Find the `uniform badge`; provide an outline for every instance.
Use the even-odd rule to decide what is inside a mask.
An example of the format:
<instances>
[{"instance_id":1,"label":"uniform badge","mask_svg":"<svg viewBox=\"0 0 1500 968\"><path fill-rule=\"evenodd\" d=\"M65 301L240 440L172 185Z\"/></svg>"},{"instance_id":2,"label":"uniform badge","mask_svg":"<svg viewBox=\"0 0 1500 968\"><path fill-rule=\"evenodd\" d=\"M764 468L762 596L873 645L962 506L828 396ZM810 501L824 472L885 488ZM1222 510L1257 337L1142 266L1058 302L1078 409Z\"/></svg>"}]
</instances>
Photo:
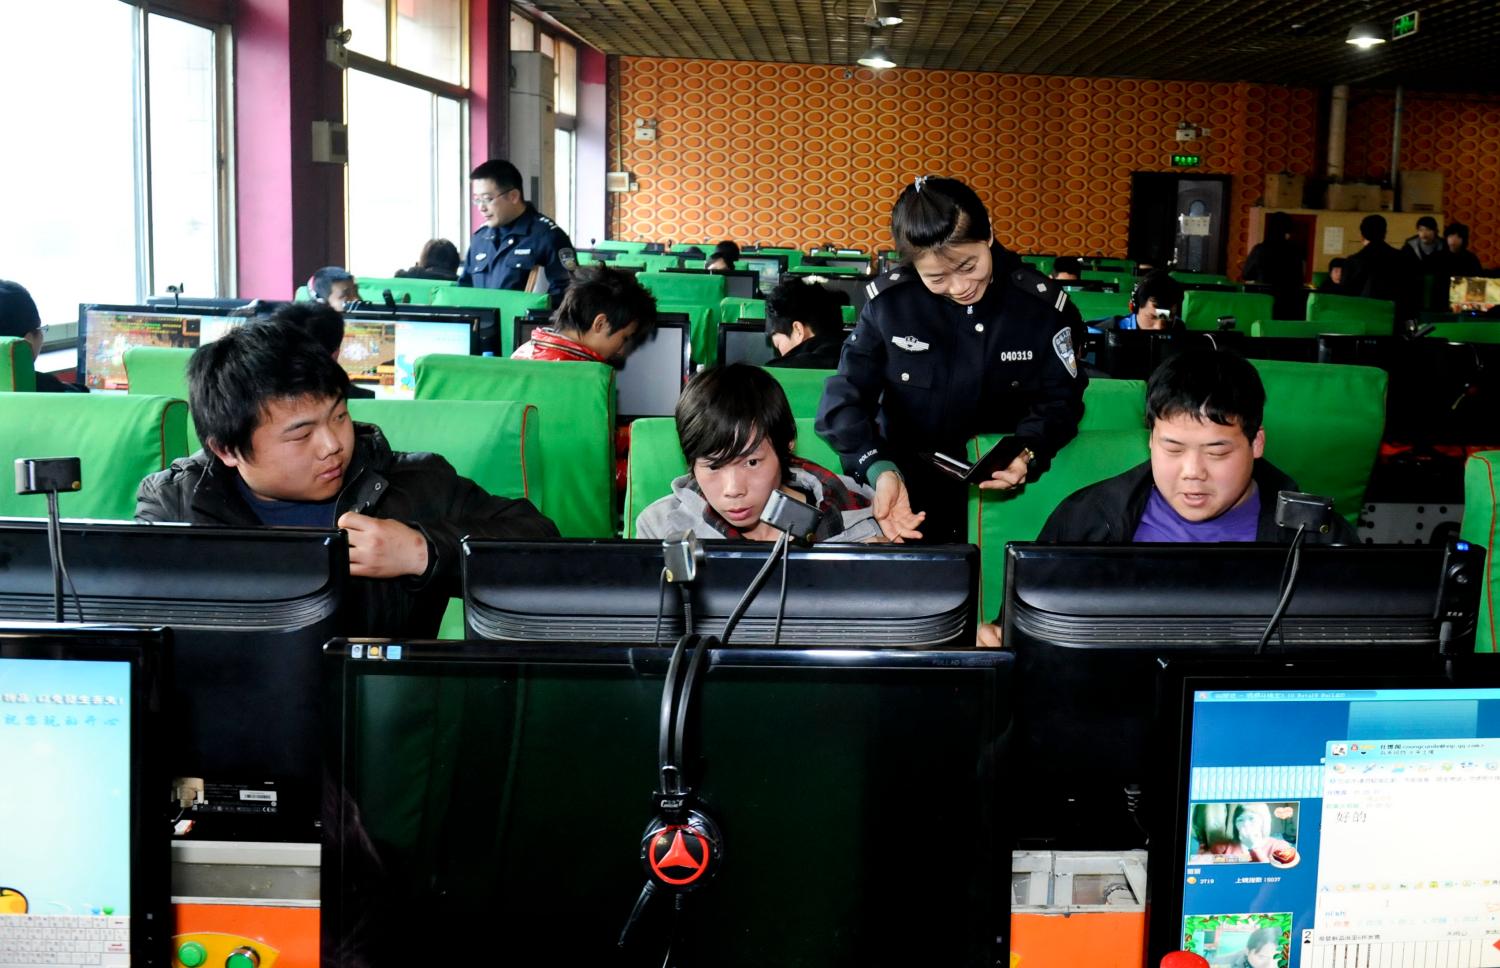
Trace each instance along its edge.
<instances>
[{"instance_id":1,"label":"uniform badge","mask_svg":"<svg viewBox=\"0 0 1500 968\"><path fill-rule=\"evenodd\" d=\"M1069 372L1071 377L1076 378L1078 374L1077 362L1070 329L1065 327L1053 335L1052 345L1057 356Z\"/></svg>"},{"instance_id":2,"label":"uniform badge","mask_svg":"<svg viewBox=\"0 0 1500 968\"><path fill-rule=\"evenodd\" d=\"M914 336L907 336L903 337L892 337L892 343L899 348L908 352L922 352L930 349L930 344L922 341Z\"/></svg>"},{"instance_id":3,"label":"uniform badge","mask_svg":"<svg viewBox=\"0 0 1500 968\"><path fill-rule=\"evenodd\" d=\"M475 260L483 260L487 258L487 253L480 252L475 254Z\"/></svg>"},{"instance_id":4,"label":"uniform badge","mask_svg":"<svg viewBox=\"0 0 1500 968\"><path fill-rule=\"evenodd\" d=\"M533 251L529 248L525 249L518 249L514 254L518 256L525 255L529 255Z\"/></svg>"},{"instance_id":5,"label":"uniform badge","mask_svg":"<svg viewBox=\"0 0 1500 968\"><path fill-rule=\"evenodd\" d=\"M558 257L564 268L571 272L576 272L578 269L578 264L576 258L576 251L572 248L563 248L558 251Z\"/></svg>"},{"instance_id":6,"label":"uniform badge","mask_svg":"<svg viewBox=\"0 0 1500 968\"><path fill-rule=\"evenodd\" d=\"M1046 292L1046 284L1038 282L1036 286L1037 291L1042 293Z\"/></svg>"}]
</instances>

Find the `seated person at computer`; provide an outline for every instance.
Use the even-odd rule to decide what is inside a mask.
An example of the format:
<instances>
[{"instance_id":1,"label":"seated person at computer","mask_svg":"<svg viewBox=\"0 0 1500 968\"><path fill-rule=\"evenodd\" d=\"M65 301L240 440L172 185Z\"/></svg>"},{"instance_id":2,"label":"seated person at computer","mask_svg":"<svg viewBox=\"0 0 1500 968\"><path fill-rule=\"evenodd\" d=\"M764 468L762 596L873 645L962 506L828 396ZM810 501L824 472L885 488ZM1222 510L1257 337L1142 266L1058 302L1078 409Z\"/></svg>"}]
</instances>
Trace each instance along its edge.
<instances>
[{"instance_id":1,"label":"seated person at computer","mask_svg":"<svg viewBox=\"0 0 1500 968\"><path fill-rule=\"evenodd\" d=\"M1341 293L1342 279L1345 259L1337 257L1330 260L1327 275L1318 287L1318 292Z\"/></svg>"},{"instance_id":2,"label":"seated person at computer","mask_svg":"<svg viewBox=\"0 0 1500 968\"><path fill-rule=\"evenodd\" d=\"M1099 329L1165 331L1185 328L1180 316L1184 289L1166 270L1151 271L1136 286L1131 297L1129 314L1090 323Z\"/></svg>"},{"instance_id":3,"label":"seated person at computer","mask_svg":"<svg viewBox=\"0 0 1500 968\"><path fill-rule=\"evenodd\" d=\"M657 309L654 296L639 283L632 274L600 264L580 267L552 317L550 326L535 330L531 339L517 348L511 359L601 362L620 367L633 349L652 338L657 328Z\"/></svg>"},{"instance_id":4,"label":"seated person at computer","mask_svg":"<svg viewBox=\"0 0 1500 968\"><path fill-rule=\"evenodd\" d=\"M1082 263L1080 258L1073 256L1063 256L1055 259L1052 268L1052 279L1059 281L1077 281L1081 279Z\"/></svg>"},{"instance_id":5,"label":"seated person at computer","mask_svg":"<svg viewBox=\"0 0 1500 968\"><path fill-rule=\"evenodd\" d=\"M357 281L354 276L341 266L324 266L315 271L306 284L314 302L325 303L340 312L344 311L348 303L359 301L359 295Z\"/></svg>"},{"instance_id":6,"label":"seated person at computer","mask_svg":"<svg viewBox=\"0 0 1500 968\"><path fill-rule=\"evenodd\" d=\"M782 533L760 518L773 491L780 490L820 511L814 541L867 542L884 540L882 529L872 516L872 490L792 454L797 427L781 384L764 370L744 363L703 370L686 386L675 410L676 430L690 471L672 482L672 493L652 503L636 518L637 537L658 539L688 531L704 539L728 538L772 541ZM901 523L907 528L916 528L924 515L916 514Z\"/></svg>"},{"instance_id":7,"label":"seated person at computer","mask_svg":"<svg viewBox=\"0 0 1500 968\"><path fill-rule=\"evenodd\" d=\"M431 239L422 246L417 262L413 266L395 271L395 277L456 281L462 264L462 260L454 243L446 239Z\"/></svg>"},{"instance_id":8,"label":"seated person at computer","mask_svg":"<svg viewBox=\"0 0 1500 968\"><path fill-rule=\"evenodd\" d=\"M1124 473L1079 490L1061 502L1042 528L1038 541L1066 543L1195 542L1249 541L1289 543L1296 532L1279 527L1274 519L1278 491L1298 489L1295 481L1263 458L1265 390L1254 365L1232 352L1203 347L1190 349L1165 361L1153 374L1147 387L1146 418L1149 434L1149 460ZM1334 516L1329 534L1307 533L1308 543L1355 543L1355 533L1342 517Z\"/></svg>"},{"instance_id":9,"label":"seated person at computer","mask_svg":"<svg viewBox=\"0 0 1500 968\"><path fill-rule=\"evenodd\" d=\"M718 243L715 249L708 257L705 263L705 268L711 272L725 272L732 271L735 267L735 263L741 258L741 251L739 245L732 241L726 240Z\"/></svg>"},{"instance_id":10,"label":"seated person at computer","mask_svg":"<svg viewBox=\"0 0 1500 968\"><path fill-rule=\"evenodd\" d=\"M30 348L34 366L43 349L44 337L40 316L32 297L26 289L17 283L0 279L0 337L14 337L25 340ZM63 382L52 374L36 370L34 380L36 392L88 392L87 387Z\"/></svg>"},{"instance_id":11,"label":"seated person at computer","mask_svg":"<svg viewBox=\"0 0 1500 968\"><path fill-rule=\"evenodd\" d=\"M290 324L309 333L336 361L339 356L344 338L345 324L343 314L328 305L317 303L272 303L251 314L257 318L273 320ZM346 394L348 399L371 399L375 397L374 390L351 382Z\"/></svg>"},{"instance_id":12,"label":"seated person at computer","mask_svg":"<svg viewBox=\"0 0 1500 968\"><path fill-rule=\"evenodd\" d=\"M345 403L349 378L324 347L298 327L275 321L253 321L198 349L188 363L189 406L205 449L141 481L135 520L240 527L278 525L344 529L348 534L351 583L346 587L340 634L421 637L435 635L448 599L460 592L459 543L464 535L501 539L556 538L558 529L528 502L490 495L435 454L394 452L377 426L352 422Z\"/></svg>"},{"instance_id":13,"label":"seated person at computer","mask_svg":"<svg viewBox=\"0 0 1500 968\"><path fill-rule=\"evenodd\" d=\"M778 356L765 364L772 367L836 369L846 335L842 313L843 297L815 281L794 277L782 282L771 293L766 304L766 331Z\"/></svg>"}]
</instances>

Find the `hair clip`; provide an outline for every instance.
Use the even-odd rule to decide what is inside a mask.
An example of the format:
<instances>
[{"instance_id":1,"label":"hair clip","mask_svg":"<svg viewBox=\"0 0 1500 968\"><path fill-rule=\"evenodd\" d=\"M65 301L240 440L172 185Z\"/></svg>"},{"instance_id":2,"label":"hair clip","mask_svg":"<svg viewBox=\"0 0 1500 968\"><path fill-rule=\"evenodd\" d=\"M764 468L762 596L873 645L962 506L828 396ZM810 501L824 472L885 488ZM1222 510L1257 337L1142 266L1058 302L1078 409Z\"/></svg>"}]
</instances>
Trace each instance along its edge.
<instances>
[{"instance_id":1,"label":"hair clip","mask_svg":"<svg viewBox=\"0 0 1500 968\"><path fill-rule=\"evenodd\" d=\"M914 185L917 192L921 191L925 183L930 176L926 175L920 175L915 178Z\"/></svg>"}]
</instances>

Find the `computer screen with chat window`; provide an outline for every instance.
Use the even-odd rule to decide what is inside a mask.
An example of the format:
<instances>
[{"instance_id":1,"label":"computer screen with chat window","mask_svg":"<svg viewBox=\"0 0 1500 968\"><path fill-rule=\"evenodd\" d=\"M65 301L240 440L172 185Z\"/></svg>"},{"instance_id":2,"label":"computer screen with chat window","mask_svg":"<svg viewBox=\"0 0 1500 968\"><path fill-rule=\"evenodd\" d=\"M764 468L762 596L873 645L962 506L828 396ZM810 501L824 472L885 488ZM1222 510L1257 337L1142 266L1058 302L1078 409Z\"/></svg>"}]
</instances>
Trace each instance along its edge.
<instances>
[{"instance_id":1,"label":"computer screen with chat window","mask_svg":"<svg viewBox=\"0 0 1500 968\"><path fill-rule=\"evenodd\" d=\"M1500 686L1400 684L1374 688L1263 688L1267 685L1193 691L1186 787L1174 852L1181 878L1178 932L1169 946L1192 950L1216 964L1287 968L1500 966L1500 833L1492 819L1500 797Z\"/></svg>"}]
</instances>

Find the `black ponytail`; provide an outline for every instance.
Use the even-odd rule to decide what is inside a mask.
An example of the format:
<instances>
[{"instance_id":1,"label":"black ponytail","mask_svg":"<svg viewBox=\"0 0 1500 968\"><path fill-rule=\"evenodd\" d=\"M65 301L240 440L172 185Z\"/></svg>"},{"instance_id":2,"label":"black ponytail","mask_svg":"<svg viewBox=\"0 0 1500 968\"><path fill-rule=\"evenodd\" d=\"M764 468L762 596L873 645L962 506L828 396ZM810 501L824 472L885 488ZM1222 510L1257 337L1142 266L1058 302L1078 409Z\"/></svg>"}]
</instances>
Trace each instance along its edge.
<instances>
[{"instance_id":1,"label":"black ponytail","mask_svg":"<svg viewBox=\"0 0 1500 968\"><path fill-rule=\"evenodd\" d=\"M988 242L991 236L990 220L986 209L974 191L956 179L922 176L902 191L892 211L892 232L895 245L903 258L909 261L928 251L965 243Z\"/></svg>"}]
</instances>

